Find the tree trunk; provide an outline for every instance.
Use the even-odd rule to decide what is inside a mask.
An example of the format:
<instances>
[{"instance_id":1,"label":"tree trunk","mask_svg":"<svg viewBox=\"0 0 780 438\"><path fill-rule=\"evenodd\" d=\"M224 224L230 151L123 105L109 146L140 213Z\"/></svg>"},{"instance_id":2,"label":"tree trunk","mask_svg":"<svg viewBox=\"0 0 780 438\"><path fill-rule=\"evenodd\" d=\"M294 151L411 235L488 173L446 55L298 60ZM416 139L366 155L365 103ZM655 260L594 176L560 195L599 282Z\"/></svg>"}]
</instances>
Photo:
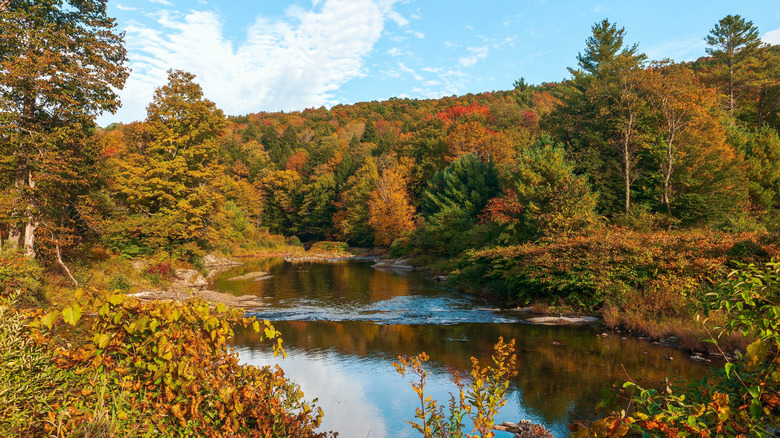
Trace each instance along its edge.
<instances>
[{"instance_id":1,"label":"tree trunk","mask_svg":"<svg viewBox=\"0 0 780 438\"><path fill-rule=\"evenodd\" d=\"M8 237L7 241L12 249L17 249L19 246L21 238L21 233L19 228L15 225L10 225L9 228Z\"/></svg>"},{"instance_id":2,"label":"tree trunk","mask_svg":"<svg viewBox=\"0 0 780 438\"><path fill-rule=\"evenodd\" d=\"M634 116L633 114L630 114L627 124L623 145L624 170L625 184L625 212L627 216L630 211L630 197L631 175L631 156L630 141Z\"/></svg>"},{"instance_id":3,"label":"tree trunk","mask_svg":"<svg viewBox=\"0 0 780 438\"><path fill-rule=\"evenodd\" d=\"M663 189L664 187L663 201L667 209L667 213L671 216L671 208L670 204L671 190L671 186L670 181L672 173L673 167L673 138L669 138L667 146L667 163L664 170L664 180Z\"/></svg>"},{"instance_id":4,"label":"tree trunk","mask_svg":"<svg viewBox=\"0 0 780 438\"><path fill-rule=\"evenodd\" d=\"M35 254L34 246L35 236L35 232L39 225L39 223L34 216L35 205L34 204L34 195L35 183L32 170L27 161L27 155L25 154L21 157L17 172L16 179L17 187L22 188L25 184L25 178L27 188L29 192L25 198L26 206L26 221L23 240L26 255L33 258ZM36 100L34 96L28 96L24 99L23 110L23 123L26 124L34 118L36 107Z\"/></svg>"}]
</instances>

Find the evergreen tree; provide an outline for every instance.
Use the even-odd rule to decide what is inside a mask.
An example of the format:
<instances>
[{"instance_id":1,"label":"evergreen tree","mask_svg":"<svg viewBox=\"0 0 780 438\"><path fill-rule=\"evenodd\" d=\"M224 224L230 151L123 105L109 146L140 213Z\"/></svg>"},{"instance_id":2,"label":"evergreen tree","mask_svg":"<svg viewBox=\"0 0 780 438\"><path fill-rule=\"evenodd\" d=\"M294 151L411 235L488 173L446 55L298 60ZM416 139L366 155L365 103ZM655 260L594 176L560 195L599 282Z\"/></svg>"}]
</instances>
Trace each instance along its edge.
<instances>
[{"instance_id":1,"label":"evergreen tree","mask_svg":"<svg viewBox=\"0 0 780 438\"><path fill-rule=\"evenodd\" d=\"M584 71L593 75L598 75L603 67L611 63L619 53L628 56L635 56L637 49L637 44L624 48L623 43L625 32L625 28L618 29L616 23L610 23L608 19L605 19L600 22L595 24L591 27L592 31L592 35L586 40L586 48L584 52L577 55L578 64Z\"/></svg>"},{"instance_id":2,"label":"evergreen tree","mask_svg":"<svg viewBox=\"0 0 780 438\"><path fill-rule=\"evenodd\" d=\"M481 161L473 154L463 156L442 171L436 173L429 182L422 199L422 213L426 219L449 207L464 210L470 218L475 219L485 206L489 200L499 192L499 186L498 173L495 165L492 161L486 162Z\"/></svg>"},{"instance_id":3,"label":"evergreen tree","mask_svg":"<svg viewBox=\"0 0 780 438\"><path fill-rule=\"evenodd\" d=\"M542 135L537 142L520 155L516 171L512 174L511 191L511 202L507 203L506 216L514 221L512 228L513 236L509 236L509 240L516 241L543 236L564 235L587 228L596 223L597 219L595 211L596 197L592 192L585 176L579 176L574 173L573 163L567 159L564 147L554 142L550 136ZM504 213L490 205L488 215Z\"/></svg>"},{"instance_id":4,"label":"evergreen tree","mask_svg":"<svg viewBox=\"0 0 780 438\"><path fill-rule=\"evenodd\" d=\"M725 87L728 98L727 107L729 112L733 117L736 106L736 100L747 79L748 73L746 66L761 44L758 30L751 21L747 21L739 15L728 15L717 23L705 39L709 47L705 50L718 61L724 63L726 67L725 76Z\"/></svg>"}]
</instances>

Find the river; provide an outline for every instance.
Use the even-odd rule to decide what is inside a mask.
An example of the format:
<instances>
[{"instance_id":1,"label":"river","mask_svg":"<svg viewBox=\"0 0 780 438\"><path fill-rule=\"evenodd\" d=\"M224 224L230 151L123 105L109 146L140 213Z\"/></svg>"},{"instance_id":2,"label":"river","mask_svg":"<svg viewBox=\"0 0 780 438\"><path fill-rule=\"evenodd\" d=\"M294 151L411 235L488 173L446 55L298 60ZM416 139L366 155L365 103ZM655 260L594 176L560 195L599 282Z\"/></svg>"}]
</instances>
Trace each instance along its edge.
<instances>
[{"instance_id":1,"label":"river","mask_svg":"<svg viewBox=\"0 0 780 438\"><path fill-rule=\"evenodd\" d=\"M578 326L540 326L523 322L530 315L514 310L497 310L476 298L458 293L416 272L371 269L371 263L351 260L317 263L289 263L277 258L253 260L216 276L212 286L219 291L260 296L268 305L252 314L271 321L282 334L288 357L274 357L254 332L238 330L232 344L242 362L259 366L280 364L287 376L300 385L308 401L315 398L325 413L322 429L338 431L343 438L420 437L406 421L413 420L418 402L407 378L398 375L392 365L399 355L410 356L424 351L430 356L427 392L444 404L455 389L450 378L452 371L469 372L472 356L486 361L499 337L516 340L519 372L511 385L507 403L496 418L498 422L525 419L544 425L558 437L569 435L566 426L577 419L592 419L603 388L617 381L631 379L645 386L661 385L665 377L701 378L710 366L693 360L684 352L609 332L596 325ZM228 280L233 277L257 271L269 272L269 279ZM498 437L512 436L499 432Z\"/></svg>"}]
</instances>

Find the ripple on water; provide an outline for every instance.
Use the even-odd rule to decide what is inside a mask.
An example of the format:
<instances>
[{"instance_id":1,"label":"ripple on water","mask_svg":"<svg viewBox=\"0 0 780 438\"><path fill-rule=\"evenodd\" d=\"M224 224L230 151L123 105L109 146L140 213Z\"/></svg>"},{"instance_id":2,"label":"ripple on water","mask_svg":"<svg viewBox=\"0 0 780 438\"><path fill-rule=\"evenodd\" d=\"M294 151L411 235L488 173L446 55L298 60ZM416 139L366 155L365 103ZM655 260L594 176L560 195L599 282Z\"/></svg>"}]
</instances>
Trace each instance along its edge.
<instances>
[{"instance_id":1,"label":"ripple on water","mask_svg":"<svg viewBox=\"0 0 780 438\"><path fill-rule=\"evenodd\" d=\"M477 309L465 307L463 300L447 297L407 296L400 296L363 305L339 306L329 306L315 305L299 302L293 307L262 308L249 313L255 317L275 321L362 321L373 322L377 324L442 325L465 323L503 323L518 322L518 318L499 314L490 309Z\"/></svg>"}]
</instances>

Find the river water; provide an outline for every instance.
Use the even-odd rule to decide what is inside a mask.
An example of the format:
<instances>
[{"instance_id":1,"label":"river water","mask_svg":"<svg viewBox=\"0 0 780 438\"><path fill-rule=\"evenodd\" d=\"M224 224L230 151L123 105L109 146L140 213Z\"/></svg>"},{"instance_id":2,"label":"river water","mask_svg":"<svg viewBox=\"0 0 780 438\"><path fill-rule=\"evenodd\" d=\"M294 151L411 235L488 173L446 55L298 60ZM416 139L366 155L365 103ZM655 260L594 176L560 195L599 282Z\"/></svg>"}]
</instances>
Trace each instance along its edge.
<instances>
[{"instance_id":1,"label":"river water","mask_svg":"<svg viewBox=\"0 0 780 438\"><path fill-rule=\"evenodd\" d=\"M253 332L239 330L232 342L242 362L259 366L280 364L287 376L300 385L308 401L315 398L325 413L322 429L338 431L345 438L420 437L406 421L413 420L418 401L408 379L397 374L392 364L399 355L410 356L424 351L430 356L427 392L445 405L455 387L450 378L453 371L468 372L472 355L486 362L499 337L516 340L519 372L511 386L507 404L496 418L497 422L527 420L544 425L558 437L569 435L565 426L579 419L592 419L603 388L615 382L631 379L645 386L660 385L666 376L690 379L703 377L710 365L691 360L686 353L608 332L596 325L574 327L538 326L523 321L530 316L519 311L494 309L478 299L458 293L416 272L371 269L371 263L351 260L323 263L286 263L280 258L254 260L217 276L212 287L220 291L261 296L268 305L253 314L272 321L284 339L287 358L275 358ZM269 272L269 279L228 280L233 277L257 271ZM499 432L498 437L512 436Z\"/></svg>"}]
</instances>

